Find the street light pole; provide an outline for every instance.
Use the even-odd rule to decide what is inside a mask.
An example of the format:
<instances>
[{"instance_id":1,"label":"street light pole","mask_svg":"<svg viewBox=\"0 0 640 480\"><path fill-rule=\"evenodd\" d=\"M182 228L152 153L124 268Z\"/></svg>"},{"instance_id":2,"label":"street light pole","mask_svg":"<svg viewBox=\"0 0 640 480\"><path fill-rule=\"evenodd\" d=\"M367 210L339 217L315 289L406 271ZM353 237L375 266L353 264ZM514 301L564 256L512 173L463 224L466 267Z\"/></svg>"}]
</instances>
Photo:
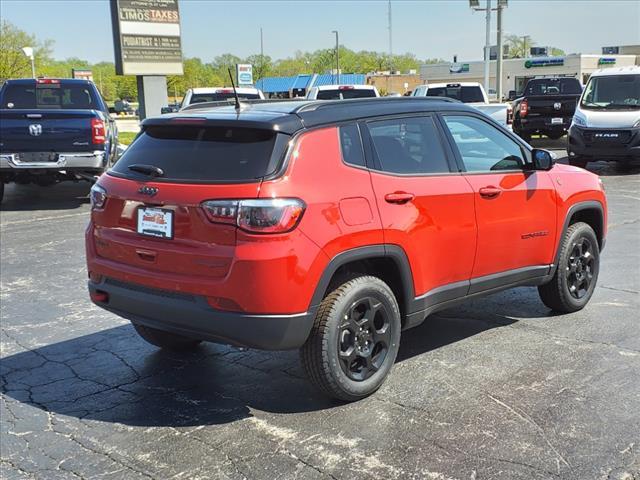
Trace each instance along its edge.
<instances>
[{"instance_id":1,"label":"street light pole","mask_svg":"<svg viewBox=\"0 0 640 480\"><path fill-rule=\"evenodd\" d=\"M486 30L485 53L484 78L484 87L486 92L490 91L489 90L490 63L490 52L491 42L490 35L491 13L491 0L487 0L486 11Z\"/></svg>"},{"instance_id":2,"label":"street light pole","mask_svg":"<svg viewBox=\"0 0 640 480\"><path fill-rule=\"evenodd\" d=\"M505 5L506 7L506 2L502 2L498 0L497 7L497 49L496 80L496 94L498 103L502 101L503 88L502 81L503 53L502 17L502 12Z\"/></svg>"},{"instance_id":3,"label":"street light pole","mask_svg":"<svg viewBox=\"0 0 640 480\"><path fill-rule=\"evenodd\" d=\"M336 38L335 56L336 58L336 77L337 81L336 84L340 84L340 80L339 59L339 36L338 31L335 30L331 32L334 33Z\"/></svg>"}]
</instances>

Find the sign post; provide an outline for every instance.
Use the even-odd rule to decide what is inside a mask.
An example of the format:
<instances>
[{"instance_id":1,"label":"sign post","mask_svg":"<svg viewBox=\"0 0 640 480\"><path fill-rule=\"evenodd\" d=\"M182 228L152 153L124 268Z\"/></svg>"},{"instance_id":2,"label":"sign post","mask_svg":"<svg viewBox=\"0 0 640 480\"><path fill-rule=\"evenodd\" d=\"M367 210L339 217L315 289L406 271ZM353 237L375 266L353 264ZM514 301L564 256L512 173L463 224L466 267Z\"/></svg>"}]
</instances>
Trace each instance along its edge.
<instances>
[{"instance_id":1,"label":"sign post","mask_svg":"<svg viewBox=\"0 0 640 480\"><path fill-rule=\"evenodd\" d=\"M182 75L183 71L178 0L110 0L115 56L116 73L120 75L135 75L137 79L140 119L144 119L148 116L159 115L162 107L168 104L166 75Z\"/></svg>"}]
</instances>

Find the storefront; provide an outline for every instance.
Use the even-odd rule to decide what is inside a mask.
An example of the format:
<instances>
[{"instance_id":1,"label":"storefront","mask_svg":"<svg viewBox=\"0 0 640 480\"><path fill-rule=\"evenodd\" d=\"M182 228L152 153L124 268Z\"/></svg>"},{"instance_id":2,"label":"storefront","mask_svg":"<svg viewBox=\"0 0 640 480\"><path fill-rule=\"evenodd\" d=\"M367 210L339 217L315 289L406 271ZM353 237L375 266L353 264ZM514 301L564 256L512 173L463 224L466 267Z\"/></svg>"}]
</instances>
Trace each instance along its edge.
<instances>
[{"instance_id":1,"label":"storefront","mask_svg":"<svg viewBox=\"0 0 640 480\"><path fill-rule=\"evenodd\" d=\"M584 54L573 54L560 57L534 57L523 59L507 59L503 61L503 95L506 97L510 91L521 92L527 81L531 78L542 76L570 76L578 78L584 84L596 69L640 65L640 55L606 55ZM428 64L422 66L420 72L421 80L426 83L484 82L484 61L474 61L470 62ZM496 60L490 62L490 92L496 88Z\"/></svg>"}]
</instances>

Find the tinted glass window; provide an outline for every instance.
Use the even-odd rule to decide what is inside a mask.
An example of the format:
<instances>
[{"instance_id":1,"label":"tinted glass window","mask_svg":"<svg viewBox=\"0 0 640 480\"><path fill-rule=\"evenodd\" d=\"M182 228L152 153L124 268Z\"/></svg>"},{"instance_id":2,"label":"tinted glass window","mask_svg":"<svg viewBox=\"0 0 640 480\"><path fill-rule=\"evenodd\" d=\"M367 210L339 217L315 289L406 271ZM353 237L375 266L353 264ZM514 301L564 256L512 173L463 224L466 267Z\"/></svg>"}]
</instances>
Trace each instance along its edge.
<instances>
[{"instance_id":1,"label":"tinted glass window","mask_svg":"<svg viewBox=\"0 0 640 480\"><path fill-rule=\"evenodd\" d=\"M449 168L439 135L432 118L427 116L423 117L405 118L372 122L367 125L374 144L378 163L377 168L387 172L403 174L421 174L449 172Z\"/></svg>"},{"instance_id":2,"label":"tinted glass window","mask_svg":"<svg viewBox=\"0 0 640 480\"><path fill-rule=\"evenodd\" d=\"M375 93L373 89L332 89L330 90L319 90L317 95L317 99L322 100L348 99L357 98L365 98L376 97Z\"/></svg>"},{"instance_id":3,"label":"tinted glass window","mask_svg":"<svg viewBox=\"0 0 640 480\"><path fill-rule=\"evenodd\" d=\"M365 166L365 162L361 140L358 127L354 124L339 127L342 155L345 162L352 165L361 166Z\"/></svg>"},{"instance_id":4,"label":"tinted glass window","mask_svg":"<svg viewBox=\"0 0 640 480\"><path fill-rule=\"evenodd\" d=\"M571 94L580 94L582 90L579 81L574 78L562 78L560 79L548 78L546 79L537 79L529 81L525 89L525 95L548 95Z\"/></svg>"},{"instance_id":5,"label":"tinted glass window","mask_svg":"<svg viewBox=\"0 0 640 480\"><path fill-rule=\"evenodd\" d=\"M191 96L190 104L208 102L218 101L222 101L235 98L233 92L217 92L219 93L205 94L195 94ZM260 99L259 94L247 93L238 93L238 97L241 99Z\"/></svg>"},{"instance_id":6,"label":"tinted glass window","mask_svg":"<svg viewBox=\"0 0 640 480\"><path fill-rule=\"evenodd\" d=\"M490 124L477 118L468 116L448 116L443 116L447 126L452 135L467 171L474 172L509 170L523 168L525 162L522 150L519 144Z\"/></svg>"},{"instance_id":7,"label":"tinted glass window","mask_svg":"<svg viewBox=\"0 0 640 480\"><path fill-rule=\"evenodd\" d=\"M44 84L40 85L24 85L14 84L6 86L3 94L1 108L14 109L98 109L100 108L92 88L85 85Z\"/></svg>"},{"instance_id":8,"label":"tinted glass window","mask_svg":"<svg viewBox=\"0 0 640 480\"><path fill-rule=\"evenodd\" d=\"M152 165L162 169L165 175L157 180L204 181L254 181L271 172L270 161L274 147L276 135L273 131L243 128L181 126L161 126L148 126L130 146L113 168L114 171L127 176L139 176L128 168L132 164Z\"/></svg>"},{"instance_id":9,"label":"tinted glass window","mask_svg":"<svg viewBox=\"0 0 640 480\"><path fill-rule=\"evenodd\" d=\"M428 88L427 92L427 96L432 96L445 97L455 99L464 103L485 102L480 87L476 86L460 86L452 85L452 86L433 88Z\"/></svg>"},{"instance_id":10,"label":"tinted glass window","mask_svg":"<svg viewBox=\"0 0 640 480\"><path fill-rule=\"evenodd\" d=\"M587 86L583 97L581 101L581 107L590 109L627 110L625 109L634 110L640 109L640 75L621 75L617 76L612 76L592 77Z\"/></svg>"}]
</instances>

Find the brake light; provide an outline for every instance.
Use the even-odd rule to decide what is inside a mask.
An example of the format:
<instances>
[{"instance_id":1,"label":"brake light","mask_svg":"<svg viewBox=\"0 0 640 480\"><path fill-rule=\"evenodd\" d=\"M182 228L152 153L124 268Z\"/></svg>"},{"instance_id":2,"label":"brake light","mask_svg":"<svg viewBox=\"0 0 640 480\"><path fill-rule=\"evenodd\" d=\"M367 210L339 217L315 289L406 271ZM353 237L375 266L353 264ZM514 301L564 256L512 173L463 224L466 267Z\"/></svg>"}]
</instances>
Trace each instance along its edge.
<instances>
[{"instance_id":1,"label":"brake light","mask_svg":"<svg viewBox=\"0 0 640 480\"><path fill-rule=\"evenodd\" d=\"M107 194L105 189L98 184L94 184L91 189L90 194L90 202L92 210L95 209L101 209L103 208L107 198Z\"/></svg>"},{"instance_id":2,"label":"brake light","mask_svg":"<svg viewBox=\"0 0 640 480\"><path fill-rule=\"evenodd\" d=\"M356 88L353 86L341 86L340 85L339 90L352 90Z\"/></svg>"},{"instance_id":3,"label":"brake light","mask_svg":"<svg viewBox=\"0 0 640 480\"><path fill-rule=\"evenodd\" d=\"M211 222L218 223L232 224L250 233L284 233L292 230L298 225L306 207L303 201L298 199L277 199L220 200L213 200L205 201L201 205L206 215Z\"/></svg>"},{"instance_id":4,"label":"brake light","mask_svg":"<svg viewBox=\"0 0 640 480\"><path fill-rule=\"evenodd\" d=\"M508 104L507 107L507 116L506 121L507 125L511 125L513 122L513 108L511 104Z\"/></svg>"},{"instance_id":5,"label":"brake light","mask_svg":"<svg viewBox=\"0 0 640 480\"><path fill-rule=\"evenodd\" d=\"M40 84L59 84L60 82L60 80L56 79L37 79L37 83Z\"/></svg>"},{"instance_id":6,"label":"brake light","mask_svg":"<svg viewBox=\"0 0 640 480\"><path fill-rule=\"evenodd\" d=\"M528 113L529 108L528 107L528 101L529 100L525 99L520 103L520 110L519 110L521 118L522 117L526 117Z\"/></svg>"},{"instance_id":7,"label":"brake light","mask_svg":"<svg viewBox=\"0 0 640 480\"><path fill-rule=\"evenodd\" d=\"M92 144L104 144L106 140L106 133L105 124L103 120L96 118L92 118L91 120Z\"/></svg>"}]
</instances>

